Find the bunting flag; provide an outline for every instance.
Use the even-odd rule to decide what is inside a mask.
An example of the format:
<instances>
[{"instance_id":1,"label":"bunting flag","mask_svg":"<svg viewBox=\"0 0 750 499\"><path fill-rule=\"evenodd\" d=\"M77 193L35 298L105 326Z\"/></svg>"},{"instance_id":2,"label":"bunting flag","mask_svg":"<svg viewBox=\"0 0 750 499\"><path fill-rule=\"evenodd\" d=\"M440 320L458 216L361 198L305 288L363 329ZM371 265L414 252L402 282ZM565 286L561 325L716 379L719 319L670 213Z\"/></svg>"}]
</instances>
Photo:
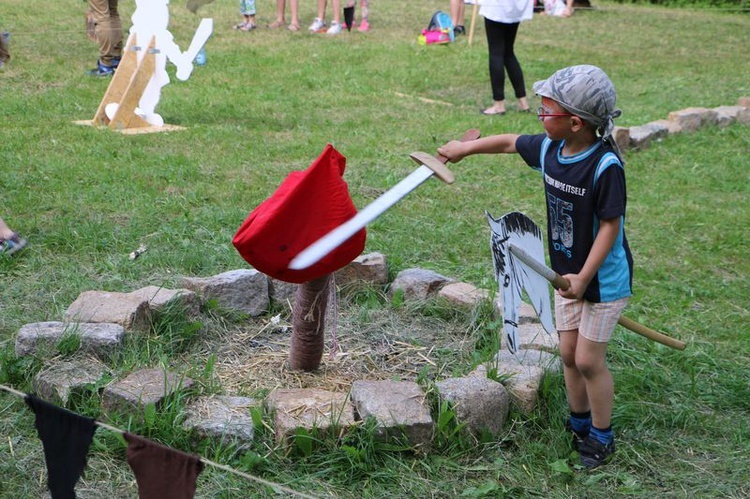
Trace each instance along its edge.
<instances>
[{"instance_id":1,"label":"bunting flag","mask_svg":"<svg viewBox=\"0 0 750 499\"><path fill-rule=\"evenodd\" d=\"M362 229L314 265L304 269L294 270L288 268L292 259L318 239L356 215L357 211L350 197L347 185L342 177L345 171L346 159L329 143L319 157L304 171L292 172L272 195L252 211L240 227L233 239L233 244L242 257L256 269L273 278L288 282L301 283L320 278L345 266L361 254L365 247L366 231Z\"/></svg>"},{"instance_id":2,"label":"bunting flag","mask_svg":"<svg viewBox=\"0 0 750 499\"><path fill-rule=\"evenodd\" d=\"M42 442L48 474L48 486L52 499L76 499L75 485L84 471L87 461L87 456L96 428L94 419L82 416L44 401L33 394L27 394L25 398L26 403L34 412L36 416L36 426L39 437Z\"/></svg>"},{"instance_id":3,"label":"bunting flag","mask_svg":"<svg viewBox=\"0 0 750 499\"><path fill-rule=\"evenodd\" d=\"M204 466L199 457L194 455L184 453L148 440L139 436L126 432L123 435L128 444L126 456L128 462L135 475L139 493L139 499L191 499L195 496L197 478Z\"/></svg>"}]
</instances>

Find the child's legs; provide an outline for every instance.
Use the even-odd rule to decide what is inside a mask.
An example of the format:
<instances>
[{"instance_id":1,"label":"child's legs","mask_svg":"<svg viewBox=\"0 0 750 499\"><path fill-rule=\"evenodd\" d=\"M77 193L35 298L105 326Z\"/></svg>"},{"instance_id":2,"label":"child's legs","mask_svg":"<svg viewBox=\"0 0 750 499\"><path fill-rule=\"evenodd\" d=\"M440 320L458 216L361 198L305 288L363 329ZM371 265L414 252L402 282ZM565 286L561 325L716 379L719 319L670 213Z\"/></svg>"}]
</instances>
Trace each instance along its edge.
<instances>
[{"instance_id":1,"label":"child's legs","mask_svg":"<svg viewBox=\"0 0 750 499\"><path fill-rule=\"evenodd\" d=\"M341 9L341 0L332 0L333 18L333 22L340 23Z\"/></svg>"},{"instance_id":2,"label":"child's legs","mask_svg":"<svg viewBox=\"0 0 750 499\"><path fill-rule=\"evenodd\" d=\"M583 413L590 410L589 399L587 393L585 381L575 362L576 351L579 337L577 328L574 330L560 331L559 335L560 337L559 345L560 353L563 364L563 372L568 400L571 412L579 413Z\"/></svg>"},{"instance_id":3,"label":"child's legs","mask_svg":"<svg viewBox=\"0 0 750 499\"><path fill-rule=\"evenodd\" d=\"M579 329L579 335L575 351L575 365L584 380L587 394L592 414L592 425L597 428L604 429L610 426L614 395L614 384L612 376L606 364L606 350L621 313L627 304L629 298L624 298L613 302L593 303L583 301Z\"/></svg>"},{"instance_id":4,"label":"child's legs","mask_svg":"<svg viewBox=\"0 0 750 499\"><path fill-rule=\"evenodd\" d=\"M614 385L612 376L606 364L606 355L607 343L600 343L591 341L579 334L575 355L575 362L577 369L584 381L586 393L592 416L592 426L604 430L610 426L614 395Z\"/></svg>"},{"instance_id":5,"label":"child's legs","mask_svg":"<svg viewBox=\"0 0 750 499\"><path fill-rule=\"evenodd\" d=\"M366 22L369 18L369 0L361 0L361 19Z\"/></svg>"},{"instance_id":6,"label":"child's legs","mask_svg":"<svg viewBox=\"0 0 750 499\"><path fill-rule=\"evenodd\" d=\"M318 0L317 7L317 17L322 20L326 19L325 18L325 12L326 8L327 0Z\"/></svg>"},{"instance_id":7,"label":"child's legs","mask_svg":"<svg viewBox=\"0 0 750 499\"><path fill-rule=\"evenodd\" d=\"M277 0L276 5L276 21L280 23L284 22L285 9L286 5L286 0ZM293 3L294 0L292 0Z\"/></svg>"},{"instance_id":8,"label":"child's legs","mask_svg":"<svg viewBox=\"0 0 750 499\"><path fill-rule=\"evenodd\" d=\"M297 0L290 0L290 5L291 23L295 25L299 25L298 9L299 5L299 1ZM282 21L283 19L283 14L282 16Z\"/></svg>"}]
</instances>

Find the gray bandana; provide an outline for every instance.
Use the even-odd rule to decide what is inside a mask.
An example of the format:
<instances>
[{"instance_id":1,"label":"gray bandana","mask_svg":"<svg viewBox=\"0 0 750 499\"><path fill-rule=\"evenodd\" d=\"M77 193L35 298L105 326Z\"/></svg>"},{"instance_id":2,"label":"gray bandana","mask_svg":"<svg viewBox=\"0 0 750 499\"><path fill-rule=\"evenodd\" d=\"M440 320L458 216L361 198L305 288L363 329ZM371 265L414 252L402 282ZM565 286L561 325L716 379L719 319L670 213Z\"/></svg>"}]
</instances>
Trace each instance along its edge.
<instances>
[{"instance_id":1,"label":"gray bandana","mask_svg":"<svg viewBox=\"0 0 750 499\"><path fill-rule=\"evenodd\" d=\"M592 65L578 65L564 68L556 72L546 80L538 81L532 86L535 94L555 100L566 110L595 125L602 139L610 143L621 158L620 152L612 136L614 128L614 119L621 115L621 110L615 108L616 96L613 83L601 69Z\"/></svg>"}]
</instances>

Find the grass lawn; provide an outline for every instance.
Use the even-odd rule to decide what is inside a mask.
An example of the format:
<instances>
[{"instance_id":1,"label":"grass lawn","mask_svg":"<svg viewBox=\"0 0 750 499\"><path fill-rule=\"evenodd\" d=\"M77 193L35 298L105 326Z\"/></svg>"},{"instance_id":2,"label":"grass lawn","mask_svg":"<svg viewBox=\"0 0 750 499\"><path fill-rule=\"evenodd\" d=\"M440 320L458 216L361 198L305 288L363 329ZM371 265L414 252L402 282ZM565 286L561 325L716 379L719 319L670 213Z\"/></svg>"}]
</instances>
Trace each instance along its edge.
<instances>
[{"instance_id":1,"label":"grass lawn","mask_svg":"<svg viewBox=\"0 0 750 499\"><path fill-rule=\"evenodd\" d=\"M176 286L181 276L208 276L247 266L231 245L232 236L250 211L269 196L290 172L306 168L330 142L347 158L346 179L356 206L363 207L414 169L409 152L428 151L474 127L484 133L542 133L535 116L516 112L509 83L507 115L484 117L478 111L491 103L484 32L480 17L472 46L464 36L451 46L419 46L416 38L435 10L448 8L448 2L380 0L371 4L370 33L345 32L335 37L305 31L315 14L314 2L300 2L301 31L271 30L275 1L257 0L259 29L245 34L231 28L241 20L236 1L211 3L192 15L180 1L171 3L170 32L185 51L201 16L215 18L214 33L207 46L208 63L183 83L172 75L157 109L167 123L185 128L178 132L129 136L73 123L92 118L110 81L84 75L96 62L96 46L84 37L84 2L46 2L42 8L23 0L2 0L0 30L11 32L11 61L0 73L0 216L29 240L29 248L13 259L0 258L0 383L31 392L31 380L43 365L40 359L14 359L15 332L26 323L57 320L83 290L131 291L147 285ZM365 426L342 442L324 440L314 449L286 454L274 448L271 435L260 426L257 448L241 453L231 446L195 441L180 428L181 399L174 401L151 422L111 421L145 436L318 497L750 497L750 263L746 243L750 214L750 126L737 124L668 137L643 151L625 153L629 200L627 230L635 261L634 295L626 315L689 343L686 351L675 351L618 328L607 358L617 384L613 418L618 448L615 462L591 473L574 472L568 462L569 442L561 426L567 410L562 378L549 376L537 411L528 417L513 413L502 439L481 444L445 437L427 457L376 445ZM623 127L641 125L683 108L729 106L750 95L750 16L730 11L625 5L598 0L594 10L580 11L569 19L538 17L520 27L516 48L528 87L563 66L585 63L601 66L615 82ZM386 254L391 276L406 268L423 267L486 289L495 289L484 210L496 215L518 210L544 224L542 183L517 157L476 156L452 166L455 185L430 180L369 226L366 251ZM498 334L497 321L481 312L449 311L440 306L394 307L380 290L341 299L341 337L376 333L381 337L432 327L429 347L444 348L461 336L475 350L446 353L446 364L419 374L425 387L453 373L466 373L488 356L486 336ZM190 370L204 393L230 392L215 369L223 363L221 344L266 328L270 317L237 318L209 309L198 335L176 345L160 329L109 364L117 375L157 365ZM0 497L41 497L44 493L44 458L31 413L17 397L0 392ZM79 497L136 497L137 489L119 438L98 430ZM198 480L198 497L277 497L272 489L209 466ZM231 394L264 395L259 373L246 372L231 386ZM97 399L77 401L76 411L99 418ZM123 0L120 9L127 29L135 2ZM127 256L142 243L149 251L133 262ZM177 335L193 326L171 318Z\"/></svg>"}]
</instances>

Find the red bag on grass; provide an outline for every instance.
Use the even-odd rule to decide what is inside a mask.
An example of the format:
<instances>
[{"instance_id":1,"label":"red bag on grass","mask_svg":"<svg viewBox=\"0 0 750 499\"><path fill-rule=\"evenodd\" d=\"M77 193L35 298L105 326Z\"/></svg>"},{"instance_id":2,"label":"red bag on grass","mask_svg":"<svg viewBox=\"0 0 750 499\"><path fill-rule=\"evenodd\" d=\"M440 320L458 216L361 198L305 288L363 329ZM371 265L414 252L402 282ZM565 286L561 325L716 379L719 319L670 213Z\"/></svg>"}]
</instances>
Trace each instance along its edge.
<instances>
[{"instance_id":1,"label":"red bag on grass","mask_svg":"<svg viewBox=\"0 0 750 499\"><path fill-rule=\"evenodd\" d=\"M364 228L314 265L305 269L294 270L287 268L292 259L318 239L356 215L357 211L350 197L347 185L343 178L346 159L329 143L319 157L305 170L291 173L272 195L251 212L235 234L232 243L243 258L256 269L273 278L292 283L300 283L315 279L336 271L349 263L361 254L365 247L366 232Z\"/></svg>"}]
</instances>

